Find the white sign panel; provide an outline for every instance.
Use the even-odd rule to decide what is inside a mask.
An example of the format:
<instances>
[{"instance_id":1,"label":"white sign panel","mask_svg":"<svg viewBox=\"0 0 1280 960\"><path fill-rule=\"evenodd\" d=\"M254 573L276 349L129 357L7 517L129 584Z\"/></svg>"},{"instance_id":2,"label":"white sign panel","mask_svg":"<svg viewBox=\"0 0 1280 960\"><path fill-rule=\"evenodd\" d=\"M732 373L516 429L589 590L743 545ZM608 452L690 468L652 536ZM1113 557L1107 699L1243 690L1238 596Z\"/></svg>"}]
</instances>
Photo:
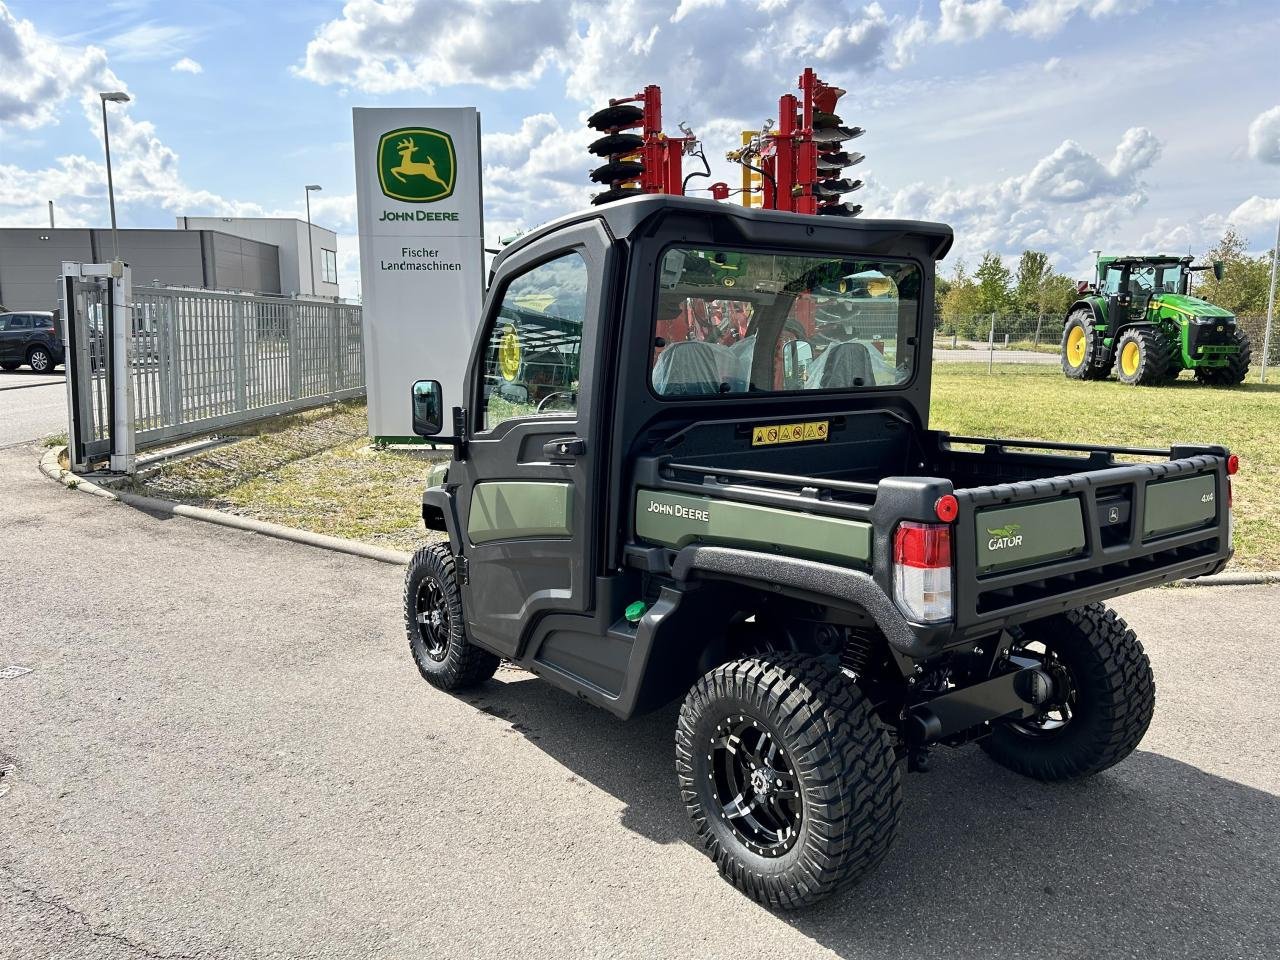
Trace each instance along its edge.
<instances>
[{"instance_id":1,"label":"white sign panel","mask_svg":"<svg viewBox=\"0 0 1280 960\"><path fill-rule=\"evenodd\" d=\"M484 272L480 169L479 116L475 108L359 108L353 109L364 334L370 436L411 437L410 389L416 379L438 379L443 387L445 410L464 404L463 379L482 305Z\"/></svg>"}]
</instances>

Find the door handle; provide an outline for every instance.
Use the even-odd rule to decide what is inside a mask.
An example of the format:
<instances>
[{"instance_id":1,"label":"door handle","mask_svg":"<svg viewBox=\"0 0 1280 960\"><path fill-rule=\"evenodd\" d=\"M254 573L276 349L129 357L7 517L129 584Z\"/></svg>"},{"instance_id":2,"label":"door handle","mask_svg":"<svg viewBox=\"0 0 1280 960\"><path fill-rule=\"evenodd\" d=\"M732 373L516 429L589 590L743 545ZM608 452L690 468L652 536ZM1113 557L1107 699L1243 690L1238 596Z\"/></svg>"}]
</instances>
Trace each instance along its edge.
<instances>
[{"instance_id":1,"label":"door handle","mask_svg":"<svg viewBox=\"0 0 1280 960\"><path fill-rule=\"evenodd\" d=\"M586 445L583 439L576 437L556 438L543 444L542 451L548 461L553 463L562 462L570 462L586 452Z\"/></svg>"}]
</instances>

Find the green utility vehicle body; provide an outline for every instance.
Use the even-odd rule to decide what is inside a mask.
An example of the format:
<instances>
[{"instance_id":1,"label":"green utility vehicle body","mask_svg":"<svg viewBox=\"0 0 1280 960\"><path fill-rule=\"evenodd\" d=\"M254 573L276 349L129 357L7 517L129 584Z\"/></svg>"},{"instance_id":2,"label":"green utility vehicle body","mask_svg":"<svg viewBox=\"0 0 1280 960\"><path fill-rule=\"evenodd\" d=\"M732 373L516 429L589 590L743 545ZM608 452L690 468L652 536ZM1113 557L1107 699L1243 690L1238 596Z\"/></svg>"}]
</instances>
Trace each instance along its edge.
<instances>
[{"instance_id":1,"label":"green utility vehicle body","mask_svg":"<svg viewBox=\"0 0 1280 960\"><path fill-rule=\"evenodd\" d=\"M711 634L700 621L702 598L735 583L750 594L819 597L868 616L908 673L914 660L998 636L1003 629L1081 603L1223 568L1230 556L1225 498L1227 450L1213 446L1153 450L956 437L928 428L931 357L914 345L931 342L933 268L951 244L951 229L937 224L807 217L665 196L632 199L561 220L524 236L495 258L486 310L469 369L467 407L455 411L461 439L445 480L424 494L424 522L447 533L464 578L468 632L475 642L624 717L667 701L705 659ZM665 253L674 243L715 248L883 257L912 264L919 278L900 320L909 373L900 384L839 390L658 395L650 380L654 317ZM493 368L490 333L511 278L570 251L590 264L576 410L570 415L545 409L483 429L486 380ZM953 616L942 623L911 622L893 603L892 537L901 521L937 522L936 503L955 495ZM734 293L720 271L697 268L695 278ZM639 624L627 624L622 611L637 599L649 604ZM1214 485L1214 513L1201 514L1202 483ZM1012 525L1021 529L1003 545L992 531ZM1122 462L1127 453L1164 462Z\"/></svg>"},{"instance_id":2,"label":"green utility vehicle body","mask_svg":"<svg viewBox=\"0 0 1280 960\"><path fill-rule=\"evenodd\" d=\"M953 243L950 227L932 223L807 216L670 196L646 196L594 208L535 230L496 256L461 401L452 411L454 457L422 495L423 523L447 536L447 549L410 568L405 597L410 644L424 677L447 689L488 675L501 657L624 719L705 688L714 700L713 671L779 669L861 698L890 749L920 767L930 746L983 740L1003 725L1034 723L1066 689L1060 668L1025 652L1028 639L1057 621L1119 631L1112 646L1136 643L1112 614L1081 613L1118 594L1221 571L1231 557L1228 450L1210 445L1150 449L955 436L929 427L935 265ZM572 383L522 383L522 345L576 325L581 329L557 348L573 356ZM850 289L848 341L808 342L802 332L815 300L843 296ZM749 317L745 338L723 343L671 338L686 314ZM414 431L439 440L446 404L439 383L422 380L413 386ZM1060 772L1099 770L1136 746L1147 721L1131 728L1116 758L1060 765ZM689 718L689 805L697 789L701 721ZM788 906L787 895L756 891L746 872L734 881L754 895ZM868 285L894 304L862 311ZM775 855L751 833L743 857ZM529 311L533 287L543 296L545 324ZM707 847L717 858L733 845L724 836ZM445 611L434 598L456 590L456 605ZM775 856L792 858L789 826ZM428 644L423 630L443 624L445 635Z\"/></svg>"},{"instance_id":3,"label":"green utility vehicle body","mask_svg":"<svg viewBox=\"0 0 1280 960\"><path fill-rule=\"evenodd\" d=\"M1242 381L1252 354L1250 345L1231 312L1189 294L1193 272L1210 269L1221 277L1222 263L1192 267L1193 258L1167 254L1139 256L1107 256L1098 258L1096 279L1090 290L1070 307L1064 322L1063 367L1068 376L1081 379L1101 379L1114 370L1123 382L1152 384L1172 380L1183 370L1197 371L1197 379L1210 384L1234 384Z\"/></svg>"}]
</instances>

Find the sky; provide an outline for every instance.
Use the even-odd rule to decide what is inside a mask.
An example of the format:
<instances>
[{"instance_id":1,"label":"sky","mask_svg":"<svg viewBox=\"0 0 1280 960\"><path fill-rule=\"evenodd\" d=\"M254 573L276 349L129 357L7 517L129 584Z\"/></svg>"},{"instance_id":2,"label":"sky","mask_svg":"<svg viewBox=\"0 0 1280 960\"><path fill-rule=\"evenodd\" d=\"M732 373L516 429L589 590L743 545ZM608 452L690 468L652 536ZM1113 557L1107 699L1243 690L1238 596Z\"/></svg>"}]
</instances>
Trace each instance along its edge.
<instances>
[{"instance_id":1,"label":"sky","mask_svg":"<svg viewBox=\"0 0 1280 960\"><path fill-rule=\"evenodd\" d=\"M868 159L855 171L868 184L855 197L868 216L941 220L957 231L944 274L993 250L1014 259L1024 248L1047 250L1058 269L1080 278L1090 273L1090 250L1203 253L1229 228L1241 233L1255 252L1271 248L1280 211L1280 11L1277 0L741 0L350 0L346 4L284 0L0 0L0 226L44 226L53 199L59 227L108 224L98 91L125 89L133 100L111 108L111 144L119 220L123 227L173 226L175 215L303 216L303 184L322 184L312 203L313 220L338 232L342 294L356 296L358 276L351 109L358 106L476 106L482 115L485 235L492 242L585 205L591 194L588 115L611 97L631 96L649 82L662 85L667 127L686 120L703 140L716 177L737 184L737 169L719 160L745 130L777 116L777 102L806 66L847 91L838 108L845 121L868 129L856 146Z\"/></svg>"}]
</instances>

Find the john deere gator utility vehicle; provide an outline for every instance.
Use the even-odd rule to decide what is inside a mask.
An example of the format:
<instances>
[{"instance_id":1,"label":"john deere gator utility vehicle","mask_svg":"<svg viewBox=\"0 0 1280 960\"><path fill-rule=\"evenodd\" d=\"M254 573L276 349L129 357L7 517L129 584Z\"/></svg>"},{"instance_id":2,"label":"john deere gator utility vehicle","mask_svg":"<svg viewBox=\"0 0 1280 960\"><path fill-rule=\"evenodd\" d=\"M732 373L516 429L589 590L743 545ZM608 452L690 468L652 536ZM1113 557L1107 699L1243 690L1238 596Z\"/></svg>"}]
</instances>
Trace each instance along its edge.
<instances>
[{"instance_id":1,"label":"john deere gator utility vehicle","mask_svg":"<svg viewBox=\"0 0 1280 960\"><path fill-rule=\"evenodd\" d=\"M1062 368L1069 379L1106 380L1113 368L1120 382L1138 385L1161 384L1176 378L1182 370L1194 370L1197 381L1210 385L1235 385L1245 380L1251 357L1251 343L1230 312L1190 295L1191 274L1210 269L1220 280L1224 274L1222 262L1192 267L1193 258L1168 255L1099 257L1095 284L1083 288L1082 297L1069 308L1063 334Z\"/></svg>"}]
</instances>

